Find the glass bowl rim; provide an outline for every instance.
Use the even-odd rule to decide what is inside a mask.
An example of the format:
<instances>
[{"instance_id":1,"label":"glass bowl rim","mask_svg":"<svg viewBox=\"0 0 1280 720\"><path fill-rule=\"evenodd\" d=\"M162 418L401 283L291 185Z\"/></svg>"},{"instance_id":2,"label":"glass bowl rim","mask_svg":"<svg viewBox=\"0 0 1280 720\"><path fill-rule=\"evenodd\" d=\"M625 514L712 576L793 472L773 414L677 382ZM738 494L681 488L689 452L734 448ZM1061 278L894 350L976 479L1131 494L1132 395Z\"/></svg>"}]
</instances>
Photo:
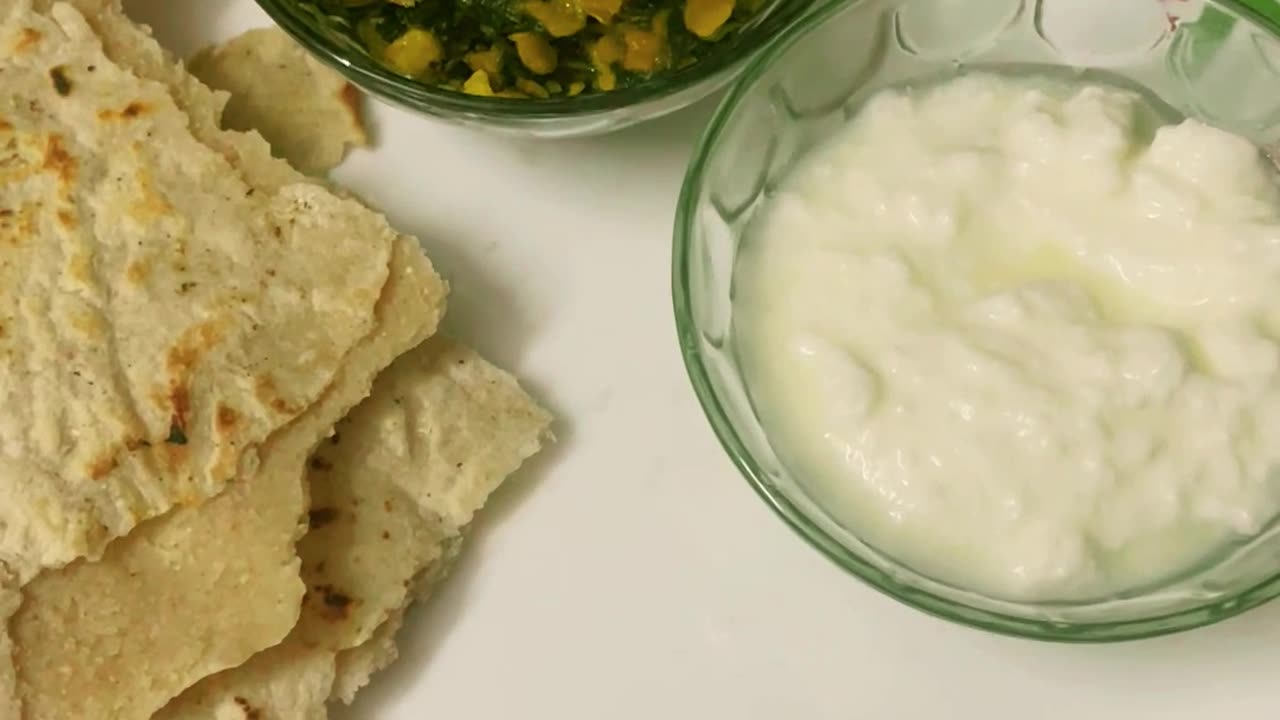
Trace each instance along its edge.
<instances>
[{"instance_id":1,"label":"glass bowl rim","mask_svg":"<svg viewBox=\"0 0 1280 720\"><path fill-rule=\"evenodd\" d=\"M731 86L696 143L677 202L672 253L672 292L677 336L686 371L705 416L724 451L759 496L796 533L835 564L878 591L906 605L939 618L992 633L1035 640L1069 643L1094 643L1130 641L1181 632L1216 623L1250 610L1280 596L1280 571L1258 583L1223 598L1176 611L1120 621L1066 622L1031 618L984 609L902 583L857 554L826 532L769 480L746 447L714 387L700 350L700 332L694 319L689 259L701 192L712 151L716 149L730 119L756 83L780 56L836 15L860 5L864 0L848 0L827 3L789 28L753 57ZM1210 0L1280 40L1280 2L1271 6L1259 5L1260 0ZM908 566L888 562L910 572Z\"/></svg>"},{"instance_id":2,"label":"glass bowl rim","mask_svg":"<svg viewBox=\"0 0 1280 720\"><path fill-rule=\"evenodd\" d=\"M560 98L509 98L476 96L422 84L397 74L369 59L351 56L350 52L316 30L297 0L254 0L273 22L318 59L370 92L429 113L451 113L474 117L544 120L602 114L674 95L714 77L753 55L809 13L837 0L777 0L774 9L754 24L719 41L711 53L688 67L658 76L618 90Z\"/></svg>"}]
</instances>

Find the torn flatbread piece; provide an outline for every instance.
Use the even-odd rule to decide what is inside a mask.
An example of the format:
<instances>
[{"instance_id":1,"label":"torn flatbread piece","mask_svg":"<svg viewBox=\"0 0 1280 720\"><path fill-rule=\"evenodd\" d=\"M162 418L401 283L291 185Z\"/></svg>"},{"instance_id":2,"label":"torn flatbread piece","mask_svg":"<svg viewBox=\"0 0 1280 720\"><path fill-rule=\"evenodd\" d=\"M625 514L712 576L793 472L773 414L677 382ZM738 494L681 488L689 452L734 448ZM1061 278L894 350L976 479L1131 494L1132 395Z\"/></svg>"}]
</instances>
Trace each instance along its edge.
<instances>
[{"instance_id":1,"label":"torn flatbread piece","mask_svg":"<svg viewBox=\"0 0 1280 720\"><path fill-rule=\"evenodd\" d=\"M339 74L318 61L279 28L263 28L251 30L225 43L203 50L192 58L188 65L190 72L210 87L231 94L221 118L223 127L236 130L256 130L265 138L276 153L302 172L312 175L322 175L341 163L349 147L367 146L368 138L361 112L361 96L358 90Z\"/></svg>"},{"instance_id":2,"label":"torn flatbread piece","mask_svg":"<svg viewBox=\"0 0 1280 720\"><path fill-rule=\"evenodd\" d=\"M328 701L341 703L349 705L354 702L356 695L368 685L375 674L387 668L399 658L398 635L403 626L407 607L393 611L387 620L375 630L369 640L357 646L339 652L335 660L335 668Z\"/></svg>"},{"instance_id":3,"label":"torn flatbread piece","mask_svg":"<svg viewBox=\"0 0 1280 720\"><path fill-rule=\"evenodd\" d=\"M414 580L412 597L401 607L392 612L389 616L364 643L341 651L336 658L335 676L330 697L331 702L353 703L357 693L369 683L373 675L390 666L400 656L396 641L411 602L428 600L447 577L462 546L463 537L459 536L446 544L441 557L426 568Z\"/></svg>"},{"instance_id":4,"label":"torn flatbread piece","mask_svg":"<svg viewBox=\"0 0 1280 720\"><path fill-rule=\"evenodd\" d=\"M481 359L471 350L438 336L395 362L376 382L372 395L338 426L333 439L322 444L312 459L309 474L312 491L310 530L299 547L308 594L299 624L281 646L259 655L245 665L207 678L166 707L157 720L194 720L215 718L246 701L263 719L324 716L315 714L335 694L344 699L367 681L367 676L390 660L386 643L421 584L431 588L455 553L462 528L451 520L460 508L470 517L501 482L541 446L551 419L509 376ZM306 705L282 706L273 702L290 683L302 683L307 689ZM367 659L342 653L371 644ZM312 682L321 675L329 685L320 692ZM440 494L427 497L423 489L429 485ZM340 667L343 673L341 689L334 685ZM302 665L314 669L299 680Z\"/></svg>"},{"instance_id":5,"label":"torn flatbread piece","mask_svg":"<svg viewBox=\"0 0 1280 720\"><path fill-rule=\"evenodd\" d=\"M289 184L319 181L299 172L282 159L273 156L270 146L256 131L243 132L223 129L221 123L223 109L230 96L225 92L212 90L188 72L185 66L155 40L149 27L135 22L126 15L120 0L33 0L35 9L45 13L55 4L69 5L82 14L99 38L108 58L143 79L164 84L177 104L188 116L190 132L204 144L222 155L260 190L274 192Z\"/></svg>"},{"instance_id":6,"label":"torn flatbread piece","mask_svg":"<svg viewBox=\"0 0 1280 720\"><path fill-rule=\"evenodd\" d=\"M352 350L376 331L374 306L382 295L397 237L381 217L313 185L296 185L258 193L224 157L197 141L163 85L144 81L110 63L84 20L67 5L54 6L52 18L31 12L26 1L9 3L0 28L0 63L7 93L0 105L0 329L0 442L7 459L0 467L0 557L25 583L40 570L99 555L109 541L177 505L196 505L221 492L232 478L254 476L260 444L306 411L332 383Z\"/></svg>"},{"instance_id":7,"label":"torn flatbread piece","mask_svg":"<svg viewBox=\"0 0 1280 720\"><path fill-rule=\"evenodd\" d=\"M285 637L296 623L303 591L294 544L302 533L299 520L306 506L302 479L305 457L286 458L278 453L265 462L263 476L238 484L200 508L186 508L143 525L126 538L112 544L100 561L82 561L27 584L24 605L12 622L25 713L28 718L147 718L180 691L209 674L237 665Z\"/></svg>"}]
</instances>

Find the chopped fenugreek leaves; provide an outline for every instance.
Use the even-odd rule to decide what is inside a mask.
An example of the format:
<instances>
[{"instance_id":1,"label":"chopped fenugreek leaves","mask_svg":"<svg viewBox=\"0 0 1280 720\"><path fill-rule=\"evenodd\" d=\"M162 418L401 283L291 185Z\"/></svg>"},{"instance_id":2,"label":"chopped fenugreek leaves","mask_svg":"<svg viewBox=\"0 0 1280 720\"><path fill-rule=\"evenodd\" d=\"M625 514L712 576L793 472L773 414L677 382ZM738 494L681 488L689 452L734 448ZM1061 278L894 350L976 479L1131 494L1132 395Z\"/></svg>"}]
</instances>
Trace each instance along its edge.
<instances>
[{"instance_id":1,"label":"chopped fenugreek leaves","mask_svg":"<svg viewBox=\"0 0 1280 720\"><path fill-rule=\"evenodd\" d=\"M670 71L682 70L699 61L714 45L740 28L763 9L767 0L297 0L341 21L376 60L395 72L423 83L472 95L542 99L623 89Z\"/></svg>"}]
</instances>

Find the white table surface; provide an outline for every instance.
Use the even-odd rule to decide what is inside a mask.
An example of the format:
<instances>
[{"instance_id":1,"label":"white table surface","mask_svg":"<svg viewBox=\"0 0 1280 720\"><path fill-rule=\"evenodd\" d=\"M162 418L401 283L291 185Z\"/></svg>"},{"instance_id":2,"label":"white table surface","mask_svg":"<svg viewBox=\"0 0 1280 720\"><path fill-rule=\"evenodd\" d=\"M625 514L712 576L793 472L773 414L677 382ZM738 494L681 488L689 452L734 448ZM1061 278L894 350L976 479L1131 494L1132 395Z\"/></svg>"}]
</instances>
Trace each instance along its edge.
<instances>
[{"instance_id":1,"label":"white table surface","mask_svg":"<svg viewBox=\"0 0 1280 720\"><path fill-rule=\"evenodd\" d=\"M1062 646L993 636L927 617L864 586L804 544L756 496L724 455L693 397L676 344L669 288L670 236L676 198L691 146L713 107L707 103L671 117L603 138L551 143L497 139L379 106L370 109L378 147L354 153L336 175L387 214L398 228L417 235L453 288L447 327L517 376L558 415L558 440L494 497L453 577L433 602L413 613L402 637L402 658L338 718L406 720L721 720L908 720L929 718L1195 720L1280 718L1280 602L1215 626L1171 637L1113 646ZM151 24L164 44L184 55L209 42L270 21L250 0L128 0L133 16Z\"/></svg>"}]
</instances>

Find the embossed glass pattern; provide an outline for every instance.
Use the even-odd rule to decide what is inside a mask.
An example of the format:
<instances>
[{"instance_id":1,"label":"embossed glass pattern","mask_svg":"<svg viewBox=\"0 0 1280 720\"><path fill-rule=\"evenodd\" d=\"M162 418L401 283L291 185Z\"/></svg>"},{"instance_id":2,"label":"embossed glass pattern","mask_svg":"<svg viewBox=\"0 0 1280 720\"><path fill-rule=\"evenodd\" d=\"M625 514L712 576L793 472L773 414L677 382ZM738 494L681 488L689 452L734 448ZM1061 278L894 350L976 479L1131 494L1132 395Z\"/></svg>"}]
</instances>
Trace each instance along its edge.
<instances>
[{"instance_id":1,"label":"embossed glass pattern","mask_svg":"<svg viewBox=\"0 0 1280 720\"><path fill-rule=\"evenodd\" d=\"M1001 633L1058 641L1117 641L1170 633L1212 623L1258 605L1280 594L1280 531L1273 529L1188 575L1197 591L1177 594L1148 591L1099 602L1028 605L990 599L925 578L878 552L826 513L777 458L743 384L733 348L733 271L738 245L755 213L800 156L845 123L871 93L888 86L940 77L969 68L991 68L999 71L1069 73L1134 87L1171 112L1198 117L1274 149L1280 141L1280 7L1272 0L983 0L861 0L825 8L799 23L751 63L714 117L691 164L679 202L673 260L673 295L680 342L693 385L723 446L760 495L808 541L856 576L907 604L951 620Z\"/></svg>"}]
</instances>

